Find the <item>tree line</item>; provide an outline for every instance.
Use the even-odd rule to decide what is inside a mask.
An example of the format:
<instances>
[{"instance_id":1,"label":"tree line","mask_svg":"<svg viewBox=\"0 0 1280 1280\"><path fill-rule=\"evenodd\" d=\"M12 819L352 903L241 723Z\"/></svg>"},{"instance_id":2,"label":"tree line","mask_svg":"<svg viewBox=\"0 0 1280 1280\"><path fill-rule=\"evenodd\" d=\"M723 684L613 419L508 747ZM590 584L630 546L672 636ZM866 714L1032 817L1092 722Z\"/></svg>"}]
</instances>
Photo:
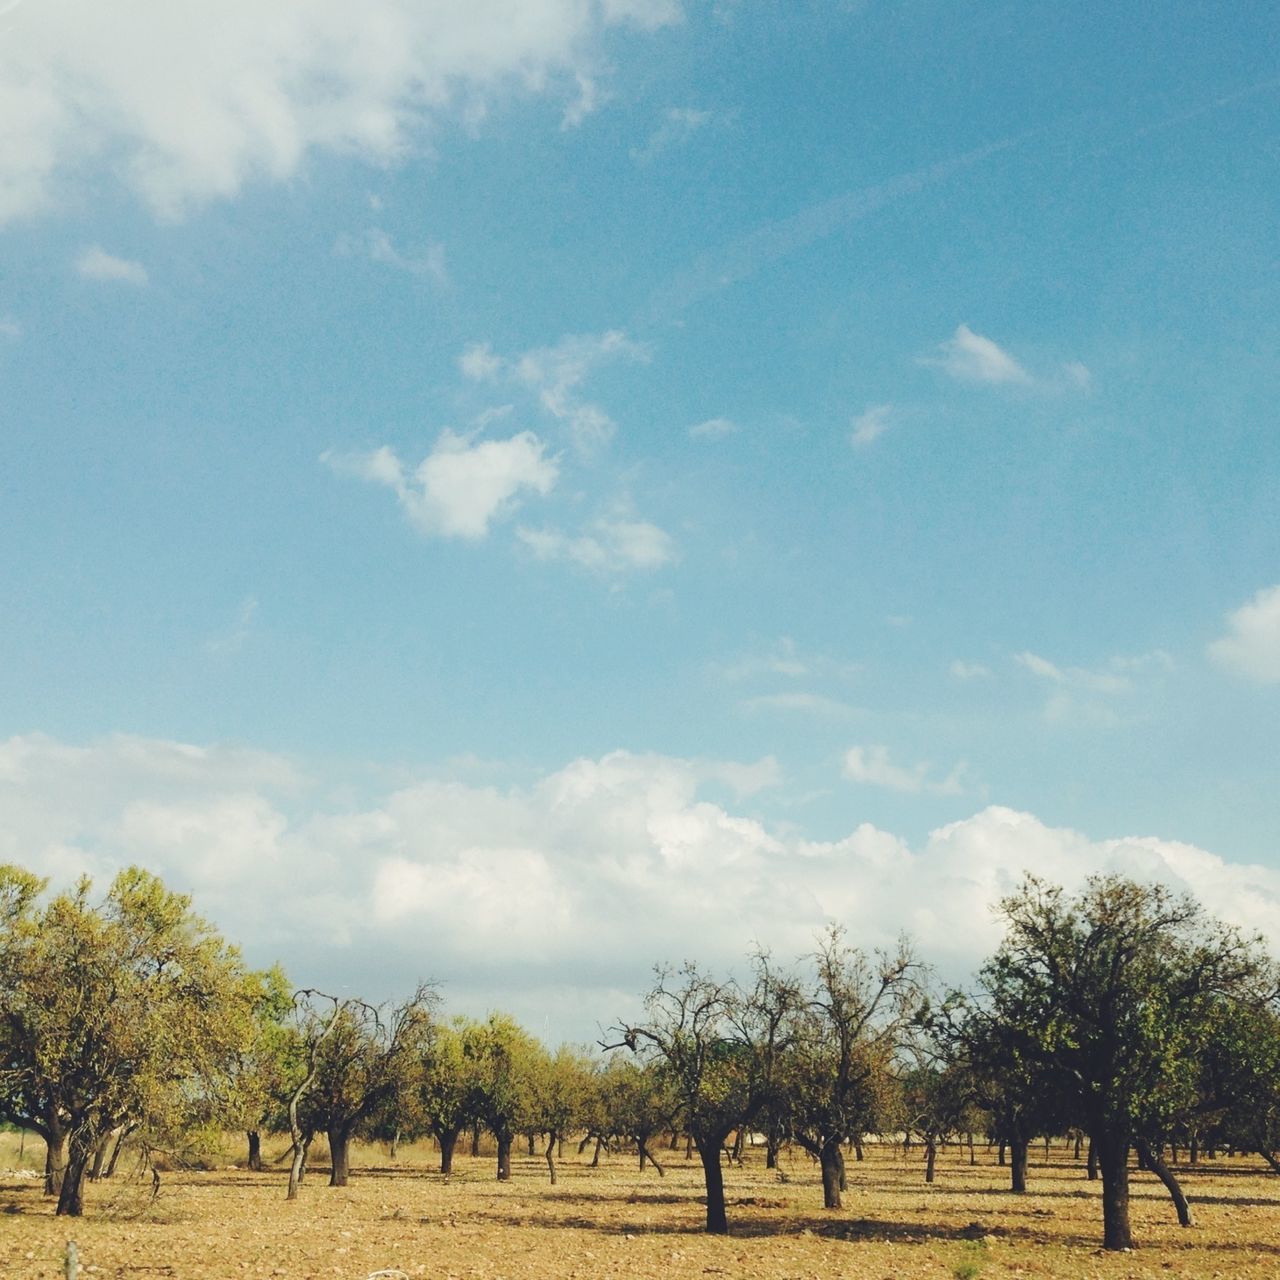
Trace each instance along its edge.
<instances>
[{"instance_id":1,"label":"tree line","mask_svg":"<svg viewBox=\"0 0 1280 1280\"><path fill-rule=\"evenodd\" d=\"M1116 876L1093 879L1076 895L1031 876L999 904L1005 938L967 990L941 991L907 939L889 951L863 951L835 926L818 938L813 954L787 966L758 950L733 979L691 965L658 968L641 1016L605 1032L595 1052L563 1045L552 1051L505 1013L478 1019L447 1015L430 983L393 1006L293 988L279 967L257 972L192 908L190 900L137 868L120 873L99 902L87 880L54 897L37 875L0 866L0 1119L39 1133L47 1145L45 1188L63 1215L83 1212L85 1181L111 1174L123 1148L195 1159L231 1129L245 1133L248 1167L261 1170L263 1133L287 1134L291 1141L287 1194L296 1197L316 1135L328 1139L331 1185L347 1183L354 1137L397 1143L431 1134L447 1176L458 1143L493 1135L498 1179L510 1178L513 1144L540 1142L552 1183L564 1144L627 1152L660 1177L672 1148L698 1154L706 1185L706 1230L727 1232L724 1168L760 1139L770 1168L788 1146L811 1156L828 1210L842 1208L846 1158L860 1159L871 1136L920 1147L927 1181L944 1142L978 1133L999 1144L1014 1195L1027 1191L1029 1149L1036 1139L1072 1135L1090 1178L1100 1178L1104 1248L1130 1248L1129 1181L1133 1158L1162 1181L1184 1226L1194 1219L1167 1152L1255 1151L1280 1174L1280 1029L1276 969L1260 940L1211 919L1192 898Z\"/></svg>"}]
</instances>

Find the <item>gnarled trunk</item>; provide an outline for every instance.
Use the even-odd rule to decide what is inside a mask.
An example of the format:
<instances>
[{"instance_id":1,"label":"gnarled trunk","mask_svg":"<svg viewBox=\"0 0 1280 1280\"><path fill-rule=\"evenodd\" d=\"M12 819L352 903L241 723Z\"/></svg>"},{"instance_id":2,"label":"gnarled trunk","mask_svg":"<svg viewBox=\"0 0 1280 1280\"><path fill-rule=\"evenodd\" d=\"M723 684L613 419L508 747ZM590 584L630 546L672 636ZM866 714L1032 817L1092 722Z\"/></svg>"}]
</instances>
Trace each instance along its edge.
<instances>
[{"instance_id":1,"label":"gnarled trunk","mask_svg":"<svg viewBox=\"0 0 1280 1280\"><path fill-rule=\"evenodd\" d=\"M248 1151L247 1166L249 1170L256 1172L262 1171L261 1143L259 1131L250 1129L247 1133Z\"/></svg>"},{"instance_id":2,"label":"gnarled trunk","mask_svg":"<svg viewBox=\"0 0 1280 1280\"><path fill-rule=\"evenodd\" d=\"M927 1184L932 1184L935 1179L935 1170L937 1150L937 1141L932 1136L925 1139L926 1155L926 1165L925 1180Z\"/></svg>"},{"instance_id":3,"label":"gnarled trunk","mask_svg":"<svg viewBox=\"0 0 1280 1280\"><path fill-rule=\"evenodd\" d=\"M1175 1175L1161 1157L1159 1150L1143 1142L1137 1145L1144 1155L1148 1168L1157 1175L1173 1200L1179 1223L1182 1227L1192 1227L1195 1222L1188 1202Z\"/></svg>"},{"instance_id":4,"label":"gnarled trunk","mask_svg":"<svg viewBox=\"0 0 1280 1280\"><path fill-rule=\"evenodd\" d=\"M499 1136L497 1140L497 1181L509 1181L511 1177L511 1153L512 1139L508 1136Z\"/></svg>"},{"instance_id":5,"label":"gnarled trunk","mask_svg":"<svg viewBox=\"0 0 1280 1280\"><path fill-rule=\"evenodd\" d=\"M557 1173L555 1161L556 1136L554 1132L548 1134L545 1156L546 1162L548 1166L550 1182L553 1187L557 1182Z\"/></svg>"},{"instance_id":6,"label":"gnarled trunk","mask_svg":"<svg viewBox=\"0 0 1280 1280\"><path fill-rule=\"evenodd\" d=\"M69 1138L67 1134L60 1129L51 1129L46 1136L47 1147L44 1186L44 1195L56 1196L60 1194L68 1159Z\"/></svg>"},{"instance_id":7,"label":"gnarled trunk","mask_svg":"<svg viewBox=\"0 0 1280 1280\"><path fill-rule=\"evenodd\" d=\"M1098 1157L1096 1144L1091 1137L1088 1144L1086 1166L1087 1178L1090 1180L1096 1180L1098 1176Z\"/></svg>"},{"instance_id":8,"label":"gnarled trunk","mask_svg":"<svg viewBox=\"0 0 1280 1280\"><path fill-rule=\"evenodd\" d=\"M70 1144L59 1192L56 1216L83 1216L83 1187L93 1152L92 1145L75 1141Z\"/></svg>"}]
</instances>

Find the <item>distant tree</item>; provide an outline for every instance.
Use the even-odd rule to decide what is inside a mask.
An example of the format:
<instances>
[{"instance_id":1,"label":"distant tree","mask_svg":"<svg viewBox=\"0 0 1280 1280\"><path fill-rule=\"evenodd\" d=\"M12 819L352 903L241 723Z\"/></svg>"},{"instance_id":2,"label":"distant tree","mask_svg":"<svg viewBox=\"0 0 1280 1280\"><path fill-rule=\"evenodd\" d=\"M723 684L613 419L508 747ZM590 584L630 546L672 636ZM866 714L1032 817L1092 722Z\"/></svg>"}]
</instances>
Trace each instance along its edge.
<instances>
[{"instance_id":1,"label":"distant tree","mask_svg":"<svg viewBox=\"0 0 1280 1280\"><path fill-rule=\"evenodd\" d=\"M653 1153L653 1137L673 1125L678 1106L670 1076L661 1063L650 1061L642 1063L616 1057L596 1077L597 1089L602 1100L602 1130L623 1141L635 1144L641 1173L648 1162L662 1177L666 1171Z\"/></svg>"},{"instance_id":2,"label":"distant tree","mask_svg":"<svg viewBox=\"0 0 1280 1280\"><path fill-rule=\"evenodd\" d=\"M453 1158L459 1134L476 1122L480 1095L479 1063L465 1051L474 1024L462 1017L456 1017L449 1022L437 1024L425 1045L419 1078L419 1105L427 1126L441 1148L440 1171L446 1175L452 1173Z\"/></svg>"},{"instance_id":3,"label":"distant tree","mask_svg":"<svg viewBox=\"0 0 1280 1280\"><path fill-rule=\"evenodd\" d=\"M1059 888L1032 877L1000 905L1008 931L998 953L983 967L980 983L994 1017L1014 1023L1040 1086L1061 1101L1065 1115L1086 1130L1094 1144L1103 1180L1103 1244L1106 1249L1126 1249L1134 1244L1129 1212L1129 1152L1136 1147L1171 1192L1184 1226L1192 1220L1186 1200L1155 1146L1195 1096L1219 1001L1257 1002L1268 967L1256 941L1207 918L1196 902L1155 885L1144 885L1118 877L1093 878L1073 901Z\"/></svg>"},{"instance_id":4,"label":"distant tree","mask_svg":"<svg viewBox=\"0 0 1280 1280\"><path fill-rule=\"evenodd\" d=\"M918 1055L916 1061L901 1073L899 1103L902 1129L918 1137L925 1153L925 1182L931 1184L935 1181L937 1156L942 1145L951 1137L964 1130L968 1108L971 1104L971 1089L961 1066L940 1060L936 1054L926 1052Z\"/></svg>"},{"instance_id":5,"label":"distant tree","mask_svg":"<svg viewBox=\"0 0 1280 1280\"><path fill-rule=\"evenodd\" d=\"M922 1005L921 967L905 941L893 952L870 958L845 944L843 930L832 927L823 938L814 960L815 976L792 1020L788 1047L781 1063L778 1115L786 1132L820 1163L825 1208L840 1209L843 1165L842 1145L881 1127L894 1059Z\"/></svg>"},{"instance_id":6,"label":"distant tree","mask_svg":"<svg viewBox=\"0 0 1280 1280\"><path fill-rule=\"evenodd\" d=\"M573 1132L585 1110L594 1080L593 1065L582 1050L562 1045L553 1055L544 1051L536 1055L531 1065L531 1092L527 1122L532 1132L547 1135L545 1157L552 1186L557 1183L556 1154L559 1144Z\"/></svg>"},{"instance_id":7,"label":"distant tree","mask_svg":"<svg viewBox=\"0 0 1280 1280\"><path fill-rule=\"evenodd\" d=\"M706 1189L706 1231L724 1235L728 1231L721 1157L729 1135L752 1120L775 1088L778 1056L784 1046L786 1021L796 1004L794 986L770 972L767 963L758 961L753 989L745 993L736 983L715 981L690 963L677 971L658 968L655 984L646 998L646 1021L614 1029L621 1039L603 1047L615 1049L624 1047L657 1067L668 1081L679 1108L679 1123L699 1151Z\"/></svg>"},{"instance_id":8,"label":"distant tree","mask_svg":"<svg viewBox=\"0 0 1280 1280\"><path fill-rule=\"evenodd\" d=\"M539 1056L544 1053L542 1046L509 1015L494 1012L484 1023L472 1023L463 1030L462 1045L474 1086L472 1113L493 1133L497 1146L497 1179L505 1182L511 1178L511 1147L515 1137L527 1130L534 1105L534 1077Z\"/></svg>"},{"instance_id":9,"label":"distant tree","mask_svg":"<svg viewBox=\"0 0 1280 1280\"><path fill-rule=\"evenodd\" d=\"M46 883L16 867L0 868L0 1105L6 1118L39 1131L50 1145L49 1185L58 1189L57 1213L76 1216L83 1212L83 1183L93 1155L108 1134L127 1125L170 1126L192 1100L218 1092L235 1057L252 1040L254 988L237 952L192 911L189 897L168 891L156 877L135 868L118 874L101 904L93 904L89 880L39 906Z\"/></svg>"}]
</instances>

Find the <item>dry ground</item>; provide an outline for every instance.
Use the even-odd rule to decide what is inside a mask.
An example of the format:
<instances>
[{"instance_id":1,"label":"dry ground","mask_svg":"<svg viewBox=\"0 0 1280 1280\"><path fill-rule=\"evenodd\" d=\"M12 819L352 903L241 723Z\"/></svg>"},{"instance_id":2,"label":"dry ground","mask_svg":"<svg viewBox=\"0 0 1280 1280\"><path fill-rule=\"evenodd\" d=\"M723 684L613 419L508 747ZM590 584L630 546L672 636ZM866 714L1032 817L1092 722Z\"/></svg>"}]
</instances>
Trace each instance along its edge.
<instances>
[{"instance_id":1,"label":"dry ground","mask_svg":"<svg viewBox=\"0 0 1280 1280\"><path fill-rule=\"evenodd\" d=\"M0 1135L0 1277L60 1277L67 1238L76 1240L84 1277L326 1277L361 1280L382 1269L444 1280L509 1277L743 1276L775 1280L922 1277L1211 1277L1260 1279L1280 1274L1280 1178L1260 1173L1255 1162L1220 1160L1183 1173L1200 1222L1192 1231L1177 1228L1164 1190L1147 1175L1135 1175L1133 1213L1141 1248L1129 1256L1101 1254L1099 1188L1059 1149L1047 1165L1033 1160L1030 1194L1017 1198L1004 1191L1006 1173L980 1148L976 1168L959 1149L946 1153L935 1186L925 1187L920 1161L875 1148L863 1164L850 1161L845 1210L825 1214L814 1166L800 1154L785 1160L784 1179L764 1169L760 1152L726 1174L731 1237L701 1235L700 1170L673 1152L665 1180L619 1156L594 1171L572 1156L563 1163L558 1187L549 1187L542 1159L517 1158L512 1183L496 1183L491 1158L460 1158L448 1184L433 1170L429 1146L408 1148L392 1166L384 1148L358 1148L350 1187L330 1190L318 1168L295 1203L286 1203L283 1166L258 1176L232 1167L213 1172L165 1173L157 1199L150 1201L150 1180L121 1173L89 1190L86 1219L56 1220L36 1178L19 1174L43 1165L43 1147L28 1137L21 1162L15 1135Z\"/></svg>"}]
</instances>

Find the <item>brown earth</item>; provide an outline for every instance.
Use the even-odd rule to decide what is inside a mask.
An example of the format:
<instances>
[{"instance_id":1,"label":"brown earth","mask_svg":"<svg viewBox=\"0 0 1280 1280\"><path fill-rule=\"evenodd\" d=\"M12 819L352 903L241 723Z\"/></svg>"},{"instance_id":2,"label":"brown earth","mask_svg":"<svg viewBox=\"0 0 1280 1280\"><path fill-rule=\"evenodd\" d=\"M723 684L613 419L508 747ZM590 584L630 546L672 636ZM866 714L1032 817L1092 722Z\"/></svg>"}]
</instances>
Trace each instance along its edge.
<instances>
[{"instance_id":1,"label":"brown earth","mask_svg":"<svg viewBox=\"0 0 1280 1280\"><path fill-rule=\"evenodd\" d=\"M634 1157L614 1156L595 1171L568 1152L557 1187L549 1186L542 1157L515 1159L512 1183L495 1182L492 1159L460 1157L448 1183L431 1169L433 1153L427 1144L403 1149L393 1165L384 1148L358 1147L350 1186L331 1190L320 1167L310 1174L297 1202L286 1203L283 1165L257 1175L232 1167L206 1172L165 1172L153 1201L150 1177L126 1169L89 1189L85 1219L56 1219L32 1172L43 1163L43 1147L28 1138L20 1162L16 1135L0 1135L0 1277L63 1277L67 1239L76 1241L83 1280L113 1277L325 1277L360 1280L379 1272L450 1280L571 1277L728 1276L788 1280L921 1277L1221 1277L1258 1279L1280 1275L1280 1178L1262 1172L1255 1161L1221 1159L1180 1170L1199 1221L1191 1230L1178 1229L1167 1195L1151 1176L1134 1173L1133 1219L1141 1248L1132 1254L1104 1255L1097 1247L1101 1229L1099 1191L1063 1148L1032 1164L1029 1194L1018 1198L1004 1191L1006 1172L980 1147L976 1167L958 1147L942 1156L936 1185L926 1187L918 1154L872 1147L864 1163L851 1162L844 1211L823 1212L816 1168L800 1153L784 1157L782 1174L765 1170L759 1150L726 1174L731 1236L703 1236L700 1169L671 1152L667 1178L638 1171Z\"/></svg>"}]
</instances>

